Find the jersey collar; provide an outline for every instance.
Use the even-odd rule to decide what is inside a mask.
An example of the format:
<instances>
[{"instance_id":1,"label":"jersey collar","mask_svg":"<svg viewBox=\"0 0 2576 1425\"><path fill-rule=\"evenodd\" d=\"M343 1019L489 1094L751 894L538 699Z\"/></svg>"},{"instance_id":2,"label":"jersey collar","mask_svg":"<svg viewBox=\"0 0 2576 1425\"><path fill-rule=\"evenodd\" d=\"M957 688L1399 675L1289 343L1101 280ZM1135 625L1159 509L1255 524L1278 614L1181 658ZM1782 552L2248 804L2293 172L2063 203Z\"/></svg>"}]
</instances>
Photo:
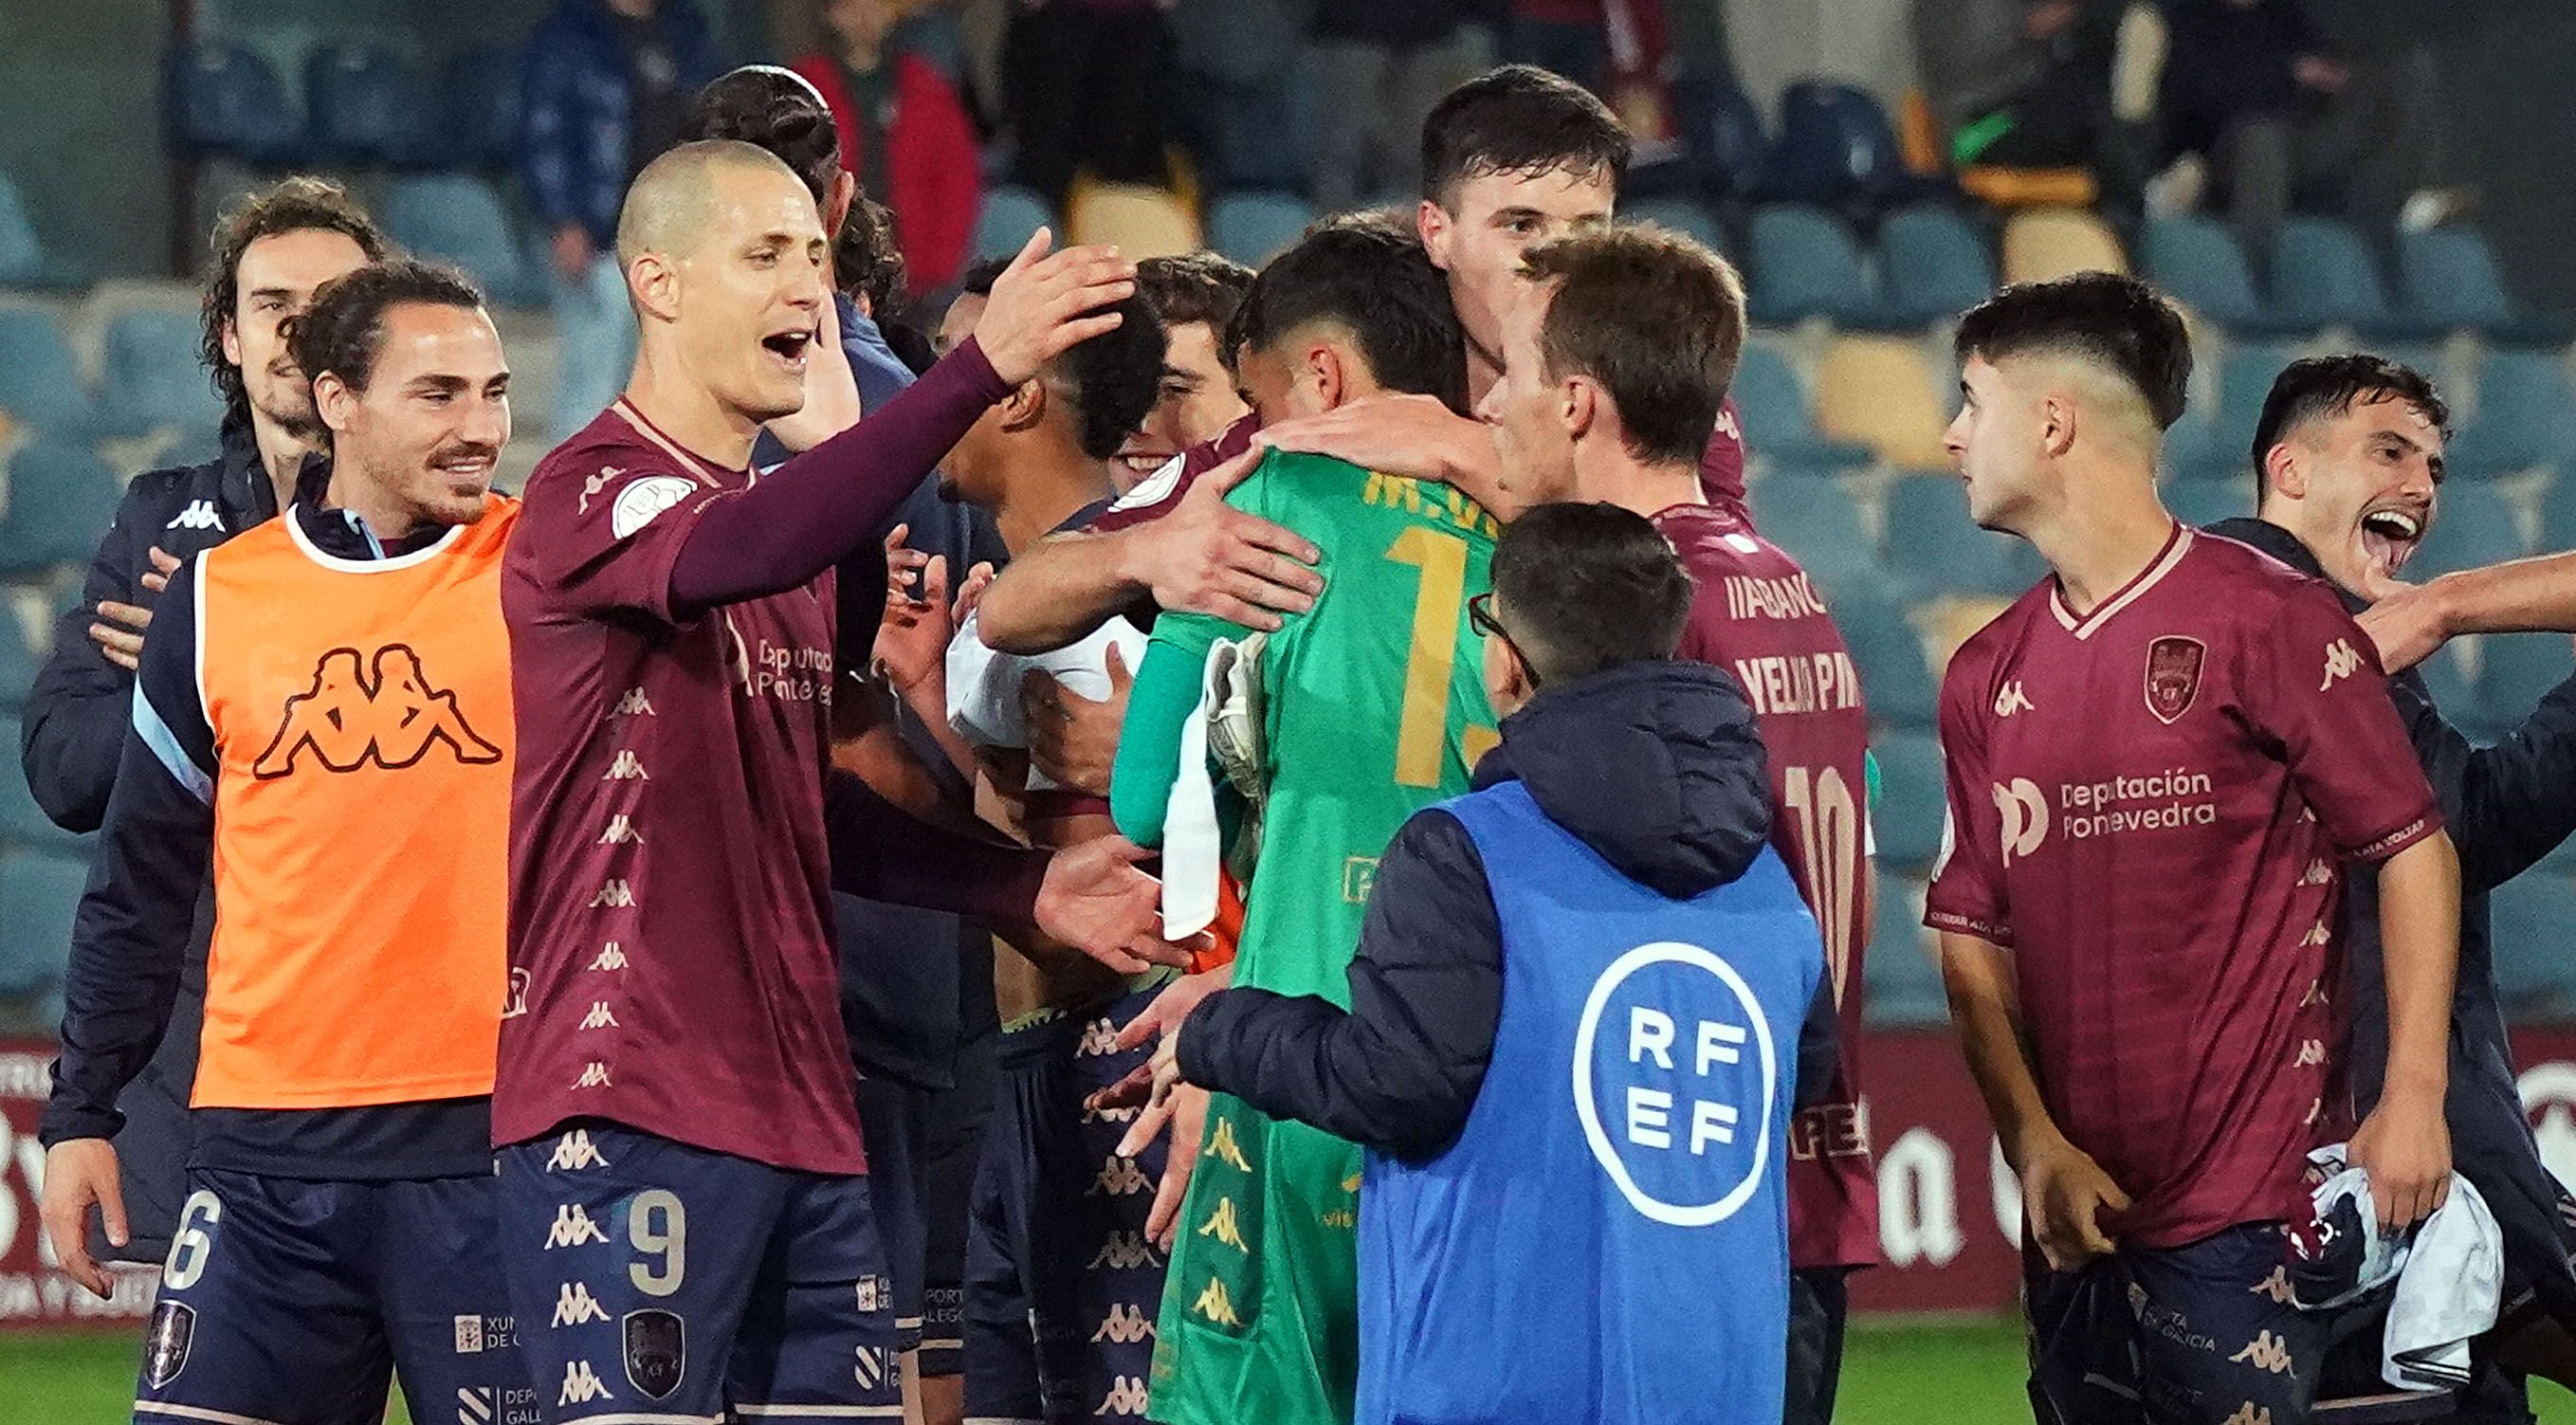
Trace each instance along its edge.
<instances>
[{"instance_id":1,"label":"jersey collar","mask_svg":"<svg viewBox=\"0 0 2576 1425\"><path fill-rule=\"evenodd\" d=\"M2145 569L2091 612L2079 618L2065 603L2062 583L2053 574L2049 581L2048 607L2060 625L2080 641L2085 640L2159 583L2186 555L2195 539L2193 529L2176 521L2165 546Z\"/></svg>"}]
</instances>

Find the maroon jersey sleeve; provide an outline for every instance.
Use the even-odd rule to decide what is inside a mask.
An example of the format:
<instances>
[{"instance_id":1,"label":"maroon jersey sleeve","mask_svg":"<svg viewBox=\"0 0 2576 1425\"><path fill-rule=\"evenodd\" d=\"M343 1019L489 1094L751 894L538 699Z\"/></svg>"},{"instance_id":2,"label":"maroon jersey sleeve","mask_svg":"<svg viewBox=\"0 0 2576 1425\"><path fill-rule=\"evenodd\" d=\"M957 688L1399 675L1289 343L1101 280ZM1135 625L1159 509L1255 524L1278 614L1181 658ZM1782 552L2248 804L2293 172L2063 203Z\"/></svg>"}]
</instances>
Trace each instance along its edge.
<instances>
[{"instance_id":1,"label":"maroon jersey sleeve","mask_svg":"<svg viewBox=\"0 0 2576 1425\"><path fill-rule=\"evenodd\" d=\"M2239 646L2241 705L2257 735L2280 748L2288 772L2328 840L2349 858L2383 859L2440 828L2438 804L2396 712L2373 644L2323 585L2305 583L2290 590Z\"/></svg>"},{"instance_id":2,"label":"maroon jersey sleeve","mask_svg":"<svg viewBox=\"0 0 2576 1425\"><path fill-rule=\"evenodd\" d=\"M1215 439L1187 450L1123 495L1088 526L1093 532L1109 532L1147 523L1169 512L1202 474L1248 450L1260 426L1258 417L1246 414Z\"/></svg>"},{"instance_id":3,"label":"maroon jersey sleeve","mask_svg":"<svg viewBox=\"0 0 2576 1425\"><path fill-rule=\"evenodd\" d=\"M1974 935L2004 947L2013 943L2001 861L2002 832L1986 755L1985 661L1971 642L1954 657L1944 681L1938 714L1938 728L1944 754L1948 810L1942 854L1928 891L1925 923L1934 929Z\"/></svg>"},{"instance_id":4,"label":"maroon jersey sleeve","mask_svg":"<svg viewBox=\"0 0 2576 1425\"><path fill-rule=\"evenodd\" d=\"M731 492L668 461L645 463L650 453L636 447L565 447L532 477L524 493L523 524L517 535L529 575L559 612L588 618L614 613L640 614L662 624L674 624L671 571L691 526L709 504Z\"/></svg>"}]
</instances>

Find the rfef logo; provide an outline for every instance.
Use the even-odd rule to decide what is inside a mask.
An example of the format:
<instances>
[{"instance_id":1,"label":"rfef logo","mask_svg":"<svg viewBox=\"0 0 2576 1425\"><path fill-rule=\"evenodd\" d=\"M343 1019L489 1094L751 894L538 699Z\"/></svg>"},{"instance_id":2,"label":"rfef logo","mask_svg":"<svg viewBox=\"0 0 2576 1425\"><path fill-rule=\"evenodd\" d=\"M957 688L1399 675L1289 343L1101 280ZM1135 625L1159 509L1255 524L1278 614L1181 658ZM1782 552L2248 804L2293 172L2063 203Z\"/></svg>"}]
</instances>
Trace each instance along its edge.
<instances>
[{"instance_id":1,"label":"rfef logo","mask_svg":"<svg viewBox=\"0 0 2576 1425\"><path fill-rule=\"evenodd\" d=\"M1596 981L1583 1010L1571 1057L1574 1104L1592 1153L1632 1208L1653 1221L1696 1228L1724 1221L1743 1208L1761 1186L1770 1157L1772 1120L1779 1085L1773 1033L1750 986L1725 959L1700 945L1658 941L1635 948L1615 959Z\"/></svg>"},{"instance_id":2,"label":"rfef logo","mask_svg":"<svg viewBox=\"0 0 2576 1425\"><path fill-rule=\"evenodd\" d=\"M369 666L356 648L340 647L321 655L309 690L286 699L279 731L253 764L254 775L264 779L290 775L308 749L329 772L350 772L369 765L401 770L418 763L442 742L461 764L490 764L505 754L468 724L454 692L432 685L416 652L406 644L388 644L376 650Z\"/></svg>"}]
</instances>

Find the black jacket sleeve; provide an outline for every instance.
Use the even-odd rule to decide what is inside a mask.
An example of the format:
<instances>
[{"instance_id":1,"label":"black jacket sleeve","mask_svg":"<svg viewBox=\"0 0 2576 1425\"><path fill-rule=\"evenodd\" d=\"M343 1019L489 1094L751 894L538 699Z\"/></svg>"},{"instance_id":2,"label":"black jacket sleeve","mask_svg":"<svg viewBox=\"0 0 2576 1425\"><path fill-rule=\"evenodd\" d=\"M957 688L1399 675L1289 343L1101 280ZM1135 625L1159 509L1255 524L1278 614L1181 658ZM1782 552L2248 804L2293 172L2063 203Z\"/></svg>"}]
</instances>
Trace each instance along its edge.
<instances>
[{"instance_id":1,"label":"black jacket sleeve","mask_svg":"<svg viewBox=\"0 0 2576 1425\"><path fill-rule=\"evenodd\" d=\"M36 679L22 716L22 763L33 797L49 818L69 832L86 833L100 827L117 773L131 711L133 675L108 660L86 633L102 601L150 604L137 585L151 541L150 512L158 485L148 477L129 486L114 522L99 544L85 579L81 604L59 619L51 651Z\"/></svg>"},{"instance_id":2,"label":"black jacket sleeve","mask_svg":"<svg viewBox=\"0 0 2576 1425\"><path fill-rule=\"evenodd\" d=\"M190 942L198 894L212 856L214 747L194 685L194 615L186 570L174 576L145 645L140 695L133 700L134 718L150 727L125 741L88 884L76 915L53 1089L39 1132L45 1145L76 1137L112 1137L124 1121L115 1106L119 1094L151 1058L168 1024Z\"/></svg>"},{"instance_id":3,"label":"black jacket sleeve","mask_svg":"<svg viewBox=\"0 0 2576 1425\"><path fill-rule=\"evenodd\" d=\"M1499 923L1481 858L1464 826L1446 811L1418 812L1400 831L1379 864L1354 962L1348 972L1350 1012L1316 995L1292 998L1256 989L1231 989L1208 998L1186 1021L1179 1045L1180 1069L1191 1082L1235 1094L1272 1116L1298 1119L1360 1144L1403 1158L1425 1158L1445 1148L1463 1128L1492 1057L1504 983Z\"/></svg>"},{"instance_id":4,"label":"black jacket sleeve","mask_svg":"<svg viewBox=\"0 0 2576 1425\"><path fill-rule=\"evenodd\" d=\"M2460 856L2464 893L2488 891L2528 869L2576 831L2576 676L2552 689L2520 726L2492 747L2478 748L2447 722L2420 689L2405 680L2390 686L2417 754L2440 802L2443 818Z\"/></svg>"},{"instance_id":5,"label":"black jacket sleeve","mask_svg":"<svg viewBox=\"0 0 2576 1425\"><path fill-rule=\"evenodd\" d=\"M1794 1107L1800 1111L1829 1101L1839 1065L1840 1020L1830 968L1820 978L1802 1026L1797 1050Z\"/></svg>"}]
</instances>

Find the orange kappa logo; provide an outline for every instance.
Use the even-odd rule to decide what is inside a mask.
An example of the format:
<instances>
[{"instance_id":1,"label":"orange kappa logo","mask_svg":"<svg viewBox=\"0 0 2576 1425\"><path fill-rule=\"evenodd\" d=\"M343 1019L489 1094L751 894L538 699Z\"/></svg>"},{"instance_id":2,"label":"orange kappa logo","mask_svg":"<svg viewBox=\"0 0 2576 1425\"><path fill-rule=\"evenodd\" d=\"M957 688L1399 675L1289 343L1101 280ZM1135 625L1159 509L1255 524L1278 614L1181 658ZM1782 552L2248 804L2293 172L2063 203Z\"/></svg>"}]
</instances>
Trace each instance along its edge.
<instances>
[{"instance_id":1,"label":"orange kappa logo","mask_svg":"<svg viewBox=\"0 0 2576 1425\"><path fill-rule=\"evenodd\" d=\"M286 699L280 729L253 765L254 775L265 779L291 774L308 747L326 770L346 773L371 763L395 770L412 766L427 755L433 743L444 742L461 763L488 764L502 759L503 750L477 733L465 719L454 692L432 686L414 649L400 643L377 648L369 670L355 648L337 647L321 655L310 689Z\"/></svg>"}]
</instances>

